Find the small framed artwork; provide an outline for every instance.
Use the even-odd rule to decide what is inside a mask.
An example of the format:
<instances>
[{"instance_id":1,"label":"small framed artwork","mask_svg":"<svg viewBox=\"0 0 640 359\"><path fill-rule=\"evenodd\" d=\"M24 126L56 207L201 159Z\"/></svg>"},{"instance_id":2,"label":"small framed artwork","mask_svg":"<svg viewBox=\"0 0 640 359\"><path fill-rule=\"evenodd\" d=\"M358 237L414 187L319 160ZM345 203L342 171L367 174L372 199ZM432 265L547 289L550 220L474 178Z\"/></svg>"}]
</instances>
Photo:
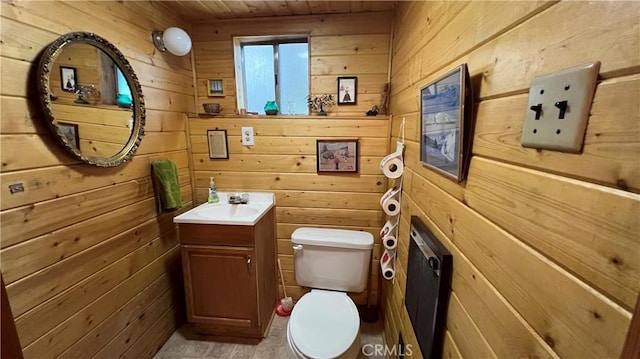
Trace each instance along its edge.
<instances>
[{"instance_id":1,"label":"small framed artwork","mask_svg":"<svg viewBox=\"0 0 640 359\"><path fill-rule=\"evenodd\" d=\"M340 139L338 140L317 140L317 173L358 173L358 139Z\"/></svg>"},{"instance_id":2,"label":"small framed artwork","mask_svg":"<svg viewBox=\"0 0 640 359\"><path fill-rule=\"evenodd\" d=\"M210 159L229 159L227 136L227 130L217 130L207 130L208 146Z\"/></svg>"},{"instance_id":3,"label":"small framed artwork","mask_svg":"<svg viewBox=\"0 0 640 359\"><path fill-rule=\"evenodd\" d=\"M77 88L77 72L76 68L72 67L60 66L60 73L61 87L63 91L72 92L76 92Z\"/></svg>"},{"instance_id":4,"label":"small framed artwork","mask_svg":"<svg viewBox=\"0 0 640 359\"><path fill-rule=\"evenodd\" d=\"M60 132L67 143L73 146L79 150L80 148L78 125L70 123L58 122L57 125Z\"/></svg>"},{"instance_id":5,"label":"small framed artwork","mask_svg":"<svg viewBox=\"0 0 640 359\"><path fill-rule=\"evenodd\" d=\"M224 91L224 81L221 79L210 79L208 80L207 81L207 91L208 97L221 97L225 96Z\"/></svg>"},{"instance_id":6,"label":"small framed artwork","mask_svg":"<svg viewBox=\"0 0 640 359\"><path fill-rule=\"evenodd\" d=\"M338 105L357 105L357 77L338 77L338 97L337 101Z\"/></svg>"},{"instance_id":7,"label":"small framed artwork","mask_svg":"<svg viewBox=\"0 0 640 359\"><path fill-rule=\"evenodd\" d=\"M433 82L422 87L420 95L421 133L421 149L420 158L423 165L436 171L458 182L464 180L468 166L471 143L472 115L471 117L472 103L470 80L466 64L462 64Z\"/></svg>"}]
</instances>

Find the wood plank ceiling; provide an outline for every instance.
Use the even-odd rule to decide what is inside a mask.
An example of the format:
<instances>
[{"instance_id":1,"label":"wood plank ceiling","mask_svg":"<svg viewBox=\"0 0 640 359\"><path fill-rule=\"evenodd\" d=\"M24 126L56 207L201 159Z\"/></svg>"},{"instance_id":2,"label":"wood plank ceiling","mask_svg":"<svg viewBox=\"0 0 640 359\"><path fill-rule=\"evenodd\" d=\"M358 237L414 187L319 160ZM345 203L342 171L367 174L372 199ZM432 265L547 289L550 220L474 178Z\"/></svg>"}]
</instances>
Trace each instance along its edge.
<instances>
[{"instance_id":1,"label":"wood plank ceiling","mask_svg":"<svg viewBox=\"0 0 640 359\"><path fill-rule=\"evenodd\" d=\"M278 1L274 0L258 1L244 1L240 0L232 1L216 0L212 1L202 0L182 0L178 1L156 1L187 21L195 23L205 23L213 20L224 19L281 16L302 15L369 12L376 11L390 11L396 2L392 1Z\"/></svg>"}]
</instances>

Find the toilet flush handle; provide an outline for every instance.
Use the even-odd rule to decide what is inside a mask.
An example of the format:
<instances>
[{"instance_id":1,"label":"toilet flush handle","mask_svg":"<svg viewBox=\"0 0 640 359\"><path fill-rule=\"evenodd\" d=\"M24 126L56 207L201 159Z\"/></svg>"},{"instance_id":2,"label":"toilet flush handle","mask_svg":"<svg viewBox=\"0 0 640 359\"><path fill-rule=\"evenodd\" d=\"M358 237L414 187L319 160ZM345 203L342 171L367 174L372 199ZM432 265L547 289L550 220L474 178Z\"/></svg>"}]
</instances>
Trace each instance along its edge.
<instances>
[{"instance_id":1,"label":"toilet flush handle","mask_svg":"<svg viewBox=\"0 0 640 359\"><path fill-rule=\"evenodd\" d=\"M300 244L295 244L297 245L293 245L293 250L295 251L299 251L303 249L303 246Z\"/></svg>"}]
</instances>

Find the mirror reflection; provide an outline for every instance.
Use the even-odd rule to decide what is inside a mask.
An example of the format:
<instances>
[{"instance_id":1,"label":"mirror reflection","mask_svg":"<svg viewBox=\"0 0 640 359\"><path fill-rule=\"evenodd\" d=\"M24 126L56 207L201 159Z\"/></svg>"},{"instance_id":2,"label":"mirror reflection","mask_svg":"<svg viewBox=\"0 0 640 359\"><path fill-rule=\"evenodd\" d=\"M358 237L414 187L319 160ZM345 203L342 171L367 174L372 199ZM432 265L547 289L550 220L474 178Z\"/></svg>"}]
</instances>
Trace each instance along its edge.
<instances>
[{"instance_id":1,"label":"mirror reflection","mask_svg":"<svg viewBox=\"0 0 640 359\"><path fill-rule=\"evenodd\" d=\"M109 158L119 153L130 140L134 123L134 109L132 103L132 91L121 69L107 53L95 46L83 43L68 43L62 50L55 60L51 69L49 80L52 117L59 133L67 143L78 150L86 157Z\"/></svg>"}]
</instances>

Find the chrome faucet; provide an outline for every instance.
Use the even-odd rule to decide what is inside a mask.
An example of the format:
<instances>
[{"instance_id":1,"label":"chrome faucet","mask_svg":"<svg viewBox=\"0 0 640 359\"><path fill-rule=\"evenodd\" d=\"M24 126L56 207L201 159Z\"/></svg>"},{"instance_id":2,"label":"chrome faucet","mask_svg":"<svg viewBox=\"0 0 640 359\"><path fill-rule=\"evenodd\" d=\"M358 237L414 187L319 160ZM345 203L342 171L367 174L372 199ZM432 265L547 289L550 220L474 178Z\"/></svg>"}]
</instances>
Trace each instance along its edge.
<instances>
[{"instance_id":1,"label":"chrome faucet","mask_svg":"<svg viewBox=\"0 0 640 359\"><path fill-rule=\"evenodd\" d=\"M240 194L230 193L228 196L228 203L233 204L247 204L249 201L249 195L248 193L244 193Z\"/></svg>"}]
</instances>

